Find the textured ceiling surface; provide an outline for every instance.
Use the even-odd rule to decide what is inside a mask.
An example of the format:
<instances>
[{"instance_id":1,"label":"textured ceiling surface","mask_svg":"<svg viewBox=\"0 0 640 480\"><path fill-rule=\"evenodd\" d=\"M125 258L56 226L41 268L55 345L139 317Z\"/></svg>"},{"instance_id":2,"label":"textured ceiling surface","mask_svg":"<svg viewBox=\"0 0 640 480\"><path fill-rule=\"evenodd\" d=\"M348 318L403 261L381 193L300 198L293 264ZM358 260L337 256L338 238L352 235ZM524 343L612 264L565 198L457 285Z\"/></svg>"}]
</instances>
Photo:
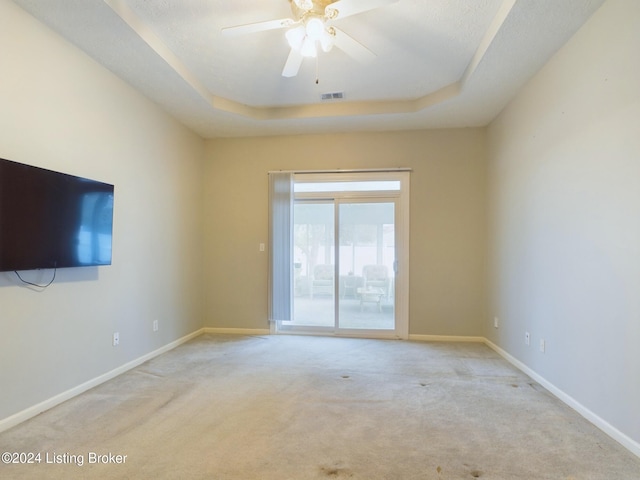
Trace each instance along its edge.
<instances>
[{"instance_id":1,"label":"textured ceiling surface","mask_svg":"<svg viewBox=\"0 0 640 480\"><path fill-rule=\"evenodd\" d=\"M401 0L330 23L376 53L373 60L363 65L337 48L313 58L305 58L297 76L287 78L280 75L290 50L282 28L236 36L222 35L224 27L292 17L290 0L13 0L17 4L91 56L204 138L218 137L483 126L492 120L531 76L560 48L605 0ZM322 93L343 92L344 99L321 101Z\"/></svg>"}]
</instances>

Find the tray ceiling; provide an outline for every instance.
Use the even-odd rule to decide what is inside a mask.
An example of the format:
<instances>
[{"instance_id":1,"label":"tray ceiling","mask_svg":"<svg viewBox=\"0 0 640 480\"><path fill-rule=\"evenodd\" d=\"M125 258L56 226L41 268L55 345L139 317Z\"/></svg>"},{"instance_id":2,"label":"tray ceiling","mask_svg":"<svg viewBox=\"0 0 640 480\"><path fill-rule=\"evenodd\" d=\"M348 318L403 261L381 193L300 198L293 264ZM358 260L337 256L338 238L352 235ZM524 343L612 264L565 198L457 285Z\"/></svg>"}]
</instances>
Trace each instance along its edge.
<instances>
[{"instance_id":1,"label":"tray ceiling","mask_svg":"<svg viewBox=\"0 0 640 480\"><path fill-rule=\"evenodd\" d=\"M292 11L288 0L13 0L17 4L91 56L204 138L222 137L484 126L492 120L531 76L574 34L605 0L404 0L336 21L335 25L377 54L368 64L361 64L338 49L304 60L297 76L286 79L281 73L289 52L283 28L237 36L221 35L223 27L289 17ZM321 100L324 93L342 93L341 99Z\"/></svg>"}]
</instances>

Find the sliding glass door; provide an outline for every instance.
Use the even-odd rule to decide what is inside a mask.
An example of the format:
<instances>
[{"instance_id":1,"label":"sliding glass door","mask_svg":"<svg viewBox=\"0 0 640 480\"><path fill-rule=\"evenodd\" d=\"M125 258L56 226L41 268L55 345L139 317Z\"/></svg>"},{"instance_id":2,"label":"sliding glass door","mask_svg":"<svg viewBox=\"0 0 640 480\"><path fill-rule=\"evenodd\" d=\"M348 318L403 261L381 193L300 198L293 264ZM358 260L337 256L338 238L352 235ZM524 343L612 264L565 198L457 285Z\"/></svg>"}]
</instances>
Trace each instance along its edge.
<instances>
[{"instance_id":1,"label":"sliding glass door","mask_svg":"<svg viewBox=\"0 0 640 480\"><path fill-rule=\"evenodd\" d=\"M399 275L399 265L406 267L406 259L408 235L405 228L398 225L407 215L401 207L401 181L340 182L302 182L295 194L292 227L293 244L292 273L292 319L278 323L278 331L285 332L327 333L339 335L376 336L392 338L407 338L407 322L406 317L408 298L405 291L409 275Z\"/></svg>"},{"instance_id":2,"label":"sliding glass door","mask_svg":"<svg viewBox=\"0 0 640 480\"><path fill-rule=\"evenodd\" d=\"M395 201L391 200L374 202L366 200L361 202L338 203L339 220L338 237L339 253L338 258L339 264L338 290L339 294L337 327L344 329L385 330L391 331L395 330L395 289L394 285L396 253L395 246Z\"/></svg>"},{"instance_id":3,"label":"sliding glass door","mask_svg":"<svg viewBox=\"0 0 640 480\"><path fill-rule=\"evenodd\" d=\"M294 244L293 319L288 326L309 327L319 327L330 329L335 328L335 275L336 263L334 243L335 221L335 209L333 201L297 201L294 205L293 240Z\"/></svg>"}]
</instances>

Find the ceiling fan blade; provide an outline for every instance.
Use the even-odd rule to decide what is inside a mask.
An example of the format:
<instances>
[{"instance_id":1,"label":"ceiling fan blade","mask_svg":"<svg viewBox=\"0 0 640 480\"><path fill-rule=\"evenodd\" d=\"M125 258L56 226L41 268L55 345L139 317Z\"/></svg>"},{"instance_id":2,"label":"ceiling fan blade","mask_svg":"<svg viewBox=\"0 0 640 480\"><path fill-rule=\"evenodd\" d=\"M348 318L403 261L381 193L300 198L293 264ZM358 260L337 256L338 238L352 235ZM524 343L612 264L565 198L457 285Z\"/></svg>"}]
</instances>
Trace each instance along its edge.
<instances>
[{"instance_id":1,"label":"ceiling fan blade","mask_svg":"<svg viewBox=\"0 0 640 480\"><path fill-rule=\"evenodd\" d=\"M363 45L352 37L337 28L333 27L335 31L335 36L334 45L356 60L362 63L367 63L375 59L376 54Z\"/></svg>"},{"instance_id":2,"label":"ceiling fan blade","mask_svg":"<svg viewBox=\"0 0 640 480\"><path fill-rule=\"evenodd\" d=\"M290 18L281 19L259 22L222 28L221 32L223 35L230 36L242 35L252 33L269 30L284 28L291 26L297 22Z\"/></svg>"},{"instance_id":3,"label":"ceiling fan blade","mask_svg":"<svg viewBox=\"0 0 640 480\"><path fill-rule=\"evenodd\" d=\"M296 76L299 70L303 60L302 54L298 50L291 49L283 70L282 72L282 76L287 77L292 77Z\"/></svg>"},{"instance_id":4,"label":"ceiling fan blade","mask_svg":"<svg viewBox=\"0 0 640 480\"><path fill-rule=\"evenodd\" d=\"M353 15L361 13L398 2L400 0L339 0L328 5L325 9L327 17L333 19L341 19ZM330 14L331 10L338 13Z\"/></svg>"}]
</instances>

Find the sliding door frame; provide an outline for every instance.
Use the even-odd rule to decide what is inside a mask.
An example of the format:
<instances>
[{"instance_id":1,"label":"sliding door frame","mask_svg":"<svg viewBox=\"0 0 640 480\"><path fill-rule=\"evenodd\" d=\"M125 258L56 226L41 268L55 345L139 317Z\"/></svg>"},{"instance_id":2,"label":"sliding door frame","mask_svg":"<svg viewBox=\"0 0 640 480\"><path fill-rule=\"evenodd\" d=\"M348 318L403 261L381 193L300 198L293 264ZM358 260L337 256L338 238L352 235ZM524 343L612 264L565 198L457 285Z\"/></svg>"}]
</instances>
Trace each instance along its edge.
<instances>
[{"instance_id":1,"label":"sliding door frame","mask_svg":"<svg viewBox=\"0 0 640 480\"><path fill-rule=\"evenodd\" d=\"M294 184L307 183L362 182L380 182L397 181L401 187L397 190L333 191L298 193L294 194L295 199L303 199L330 200L335 202L336 208L340 201L363 201L367 199L375 200L394 199L395 203L396 247L396 271L394 276L395 294L395 329L385 331L342 329L337 329L314 332L318 334L327 333L337 336L352 336L378 338L390 338L407 339L409 332L409 246L410 230L409 223L410 207L409 203L410 193L410 171L393 171L312 173L295 173L294 178ZM285 330L281 333L315 333L302 327L294 332ZM335 219L335 229L339 228ZM336 259L335 264L337 269L338 260ZM279 333L280 327L274 330ZM336 281L335 289L339 287Z\"/></svg>"}]
</instances>

